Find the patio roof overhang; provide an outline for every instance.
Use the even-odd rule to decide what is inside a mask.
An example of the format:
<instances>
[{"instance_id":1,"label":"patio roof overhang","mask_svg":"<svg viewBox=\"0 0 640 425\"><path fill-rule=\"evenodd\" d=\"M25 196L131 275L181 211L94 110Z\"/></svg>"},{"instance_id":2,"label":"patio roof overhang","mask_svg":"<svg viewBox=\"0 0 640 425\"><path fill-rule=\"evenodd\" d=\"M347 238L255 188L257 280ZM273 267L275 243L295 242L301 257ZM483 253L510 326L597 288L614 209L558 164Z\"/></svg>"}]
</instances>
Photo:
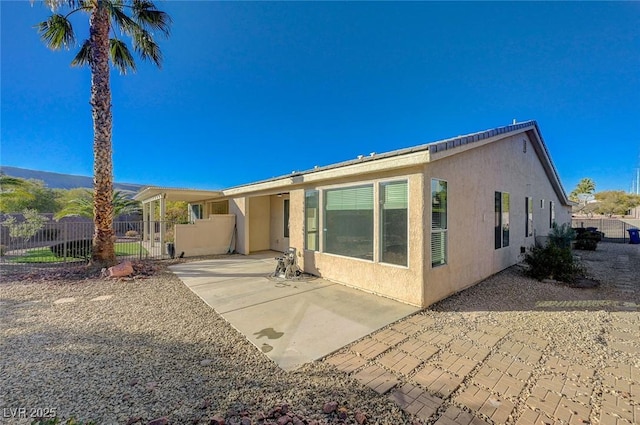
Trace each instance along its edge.
<instances>
[{"instance_id":1,"label":"patio roof overhang","mask_svg":"<svg viewBox=\"0 0 640 425\"><path fill-rule=\"evenodd\" d=\"M172 188L162 187L150 186L142 189L134 195L133 199L145 203L163 198L167 201L182 201L190 203L195 203L201 201L222 197L223 196L222 191L193 189Z\"/></svg>"}]
</instances>

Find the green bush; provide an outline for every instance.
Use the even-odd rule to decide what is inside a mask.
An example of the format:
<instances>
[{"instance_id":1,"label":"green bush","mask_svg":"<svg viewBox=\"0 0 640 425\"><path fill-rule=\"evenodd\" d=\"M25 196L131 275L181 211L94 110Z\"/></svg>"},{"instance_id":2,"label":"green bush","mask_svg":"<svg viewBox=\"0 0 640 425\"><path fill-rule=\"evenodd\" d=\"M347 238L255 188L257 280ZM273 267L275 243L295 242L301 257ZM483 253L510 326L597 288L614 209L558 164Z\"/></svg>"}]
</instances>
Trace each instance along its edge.
<instances>
[{"instance_id":1,"label":"green bush","mask_svg":"<svg viewBox=\"0 0 640 425\"><path fill-rule=\"evenodd\" d=\"M585 275L585 271L582 265L575 260L571 249L571 242L575 235L575 231L571 227L566 224L559 226L554 223L553 227L548 236L548 243L544 246L533 246L525 253L523 261L528 266L525 273L529 276L538 280L549 279L554 279L561 282L572 283Z\"/></svg>"},{"instance_id":2,"label":"green bush","mask_svg":"<svg viewBox=\"0 0 640 425\"><path fill-rule=\"evenodd\" d=\"M561 248L571 248L571 241L575 238L576 234L575 230L571 228L570 224L564 223L559 226L555 221L552 225L552 228L548 235L549 243Z\"/></svg>"},{"instance_id":3,"label":"green bush","mask_svg":"<svg viewBox=\"0 0 640 425\"><path fill-rule=\"evenodd\" d=\"M601 240L601 234L597 232L584 231L577 234L574 246L575 249L584 250L596 250L598 242Z\"/></svg>"},{"instance_id":4,"label":"green bush","mask_svg":"<svg viewBox=\"0 0 640 425\"><path fill-rule=\"evenodd\" d=\"M549 279L570 283L574 282L585 274L582 266L575 261L570 248L562 248L557 246L552 243L549 243L543 247L537 246L533 247L525 254L524 261L528 266L526 273L529 276L538 280Z\"/></svg>"}]
</instances>

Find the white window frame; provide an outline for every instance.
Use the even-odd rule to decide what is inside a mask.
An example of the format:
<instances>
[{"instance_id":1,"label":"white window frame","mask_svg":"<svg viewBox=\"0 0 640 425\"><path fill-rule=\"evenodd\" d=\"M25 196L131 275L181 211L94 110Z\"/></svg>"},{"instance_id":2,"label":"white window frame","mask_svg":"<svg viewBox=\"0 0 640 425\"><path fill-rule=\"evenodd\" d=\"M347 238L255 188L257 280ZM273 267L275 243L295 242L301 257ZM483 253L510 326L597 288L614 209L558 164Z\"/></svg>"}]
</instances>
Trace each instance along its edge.
<instances>
[{"instance_id":1,"label":"white window frame","mask_svg":"<svg viewBox=\"0 0 640 425\"><path fill-rule=\"evenodd\" d=\"M448 265L448 225L449 195L449 186L447 180L436 178L431 178L429 186L429 202L431 215L430 236L430 250L431 268L439 268ZM442 182L446 183L446 197L447 201L445 209L445 227L443 228L434 229L433 224L433 185L434 181ZM433 252L433 240L434 234L441 234L444 240L443 263L434 265Z\"/></svg>"},{"instance_id":2,"label":"white window frame","mask_svg":"<svg viewBox=\"0 0 640 425\"><path fill-rule=\"evenodd\" d=\"M377 218L374 214L374 221L377 220L378 228L378 248L376 253L374 253L374 257L378 263L396 267L409 268L410 237L410 230L411 226L410 217L410 208L411 203L410 194L410 180L406 177L401 178L394 178L377 180L376 189L376 193L374 193L374 199L377 199L378 209ZM381 218L382 214L381 213L383 202L381 199L381 188L383 184L406 182L407 198L407 204L406 208L407 220L407 228L406 239L407 243L406 252L406 265L386 262L382 260L382 246L383 240L382 236L383 232L383 223Z\"/></svg>"}]
</instances>

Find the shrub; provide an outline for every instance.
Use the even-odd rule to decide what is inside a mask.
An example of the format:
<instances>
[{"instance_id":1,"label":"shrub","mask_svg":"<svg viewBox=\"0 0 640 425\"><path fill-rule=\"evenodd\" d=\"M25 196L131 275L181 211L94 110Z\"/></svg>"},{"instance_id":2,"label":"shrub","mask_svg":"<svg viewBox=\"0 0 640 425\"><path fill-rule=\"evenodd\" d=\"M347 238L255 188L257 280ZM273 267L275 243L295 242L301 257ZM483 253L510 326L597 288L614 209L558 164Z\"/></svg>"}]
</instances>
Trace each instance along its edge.
<instances>
[{"instance_id":1,"label":"shrub","mask_svg":"<svg viewBox=\"0 0 640 425\"><path fill-rule=\"evenodd\" d=\"M574 246L575 249L586 250L596 250L598 242L601 240L601 233L594 231L583 231L578 233Z\"/></svg>"},{"instance_id":2,"label":"shrub","mask_svg":"<svg viewBox=\"0 0 640 425\"><path fill-rule=\"evenodd\" d=\"M80 258L88 259L91 255L92 251L92 239L81 239L79 240L74 240L57 244L51 246L50 249L57 257L63 257L65 254L65 248L67 257Z\"/></svg>"},{"instance_id":3,"label":"shrub","mask_svg":"<svg viewBox=\"0 0 640 425\"><path fill-rule=\"evenodd\" d=\"M544 246L537 246L531 247L527 253L525 253L523 261L528 267L525 273L529 276L538 280L550 278L567 283L572 283L585 275L585 270L582 265L575 260L571 248L571 242L577 232L566 223L560 226L554 223L548 237L548 243Z\"/></svg>"},{"instance_id":4,"label":"shrub","mask_svg":"<svg viewBox=\"0 0 640 425\"><path fill-rule=\"evenodd\" d=\"M0 224L2 224L9 228L9 234L11 238L22 239L25 243L35 235L39 230L43 228L48 219L47 217L39 214L37 210L33 209L26 209L23 211L24 221L18 222L15 216L10 216Z\"/></svg>"},{"instance_id":5,"label":"shrub","mask_svg":"<svg viewBox=\"0 0 640 425\"><path fill-rule=\"evenodd\" d=\"M125 236L130 237L136 237L138 236L138 232L134 230L128 230L125 234Z\"/></svg>"},{"instance_id":6,"label":"shrub","mask_svg":"<svg viewBox=\"0 0 640 425\"><path fill-rule=\"evenodd\" d=\"M551 230L548 235L549 243L561 248L571 248L571 241L576 237L576 233L567 222L559 226L554 222Z\"/></svg>"},{"instance_id":7,"label":"shrub","mask_svg":"<svg viewBox=\"0 0 640 425\"><path fill-rule=\"evenodd\" d=\"M524 261L529 267L525 273L529 276L538 280L550 278L560 281L570 283L574 282L579 278L584 276L584 270L582 266L576 262L570 248L563 248L551 243L547 243L545 247L534 246L525 254Z\"/></svg>"}]
</instances>

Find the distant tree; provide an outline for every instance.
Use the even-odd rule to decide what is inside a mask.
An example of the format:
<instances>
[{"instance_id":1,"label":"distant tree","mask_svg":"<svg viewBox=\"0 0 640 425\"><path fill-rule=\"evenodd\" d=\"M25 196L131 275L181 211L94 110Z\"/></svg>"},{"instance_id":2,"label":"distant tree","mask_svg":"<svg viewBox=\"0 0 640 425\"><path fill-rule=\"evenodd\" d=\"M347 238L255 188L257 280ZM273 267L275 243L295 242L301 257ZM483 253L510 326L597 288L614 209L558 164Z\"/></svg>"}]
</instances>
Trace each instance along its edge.
<instances>
[{"instance_id":1,"label":"distant tree","mask_svg":"<svg viewBox=\"0 0 640 425\"><path fill-rule=\"evenodd\" d=\"M91 92L90 103L92 108L93 126L94 176L93 217L95 228L92 251L92 263L99 265L110 265L116 263L114 239L112 199L113 195L112 121L110 74L109 61L123 74L130 70L135 72L135 62L126 43L116 35L116 31L131 38L133 49L145 60L149 60L160 67L162 57L161 52L154 39L154 31L168 37L171 20L168 14L157 9L151 0L44 0L45 4L50 7L52 14L48 19L38 24L37 28L42 40L50 49L57 50L75 45L75 34L69 17L77 12L85 12L89 18L89 37L84 42L71 64L75 66L89 65L91 73ZM67 10L65 14L57 12Z\"/></svg>"},{"instance_id":2,"label":"distant tree","mask_svg":"<svg viewBox=\"0 0 640 425\"><path fill-rule=\"evenodd\" d=\"M77 196L72 199L68 199L65 206L53 217L57 219L70 216L78 216L90 218L94 218L94 207L93 192L87 189L73 189L71 193ZM120 215L138 213L141 211L140 202L129 198L121 191L114 191L112 198L111 209L114 215L112 219Z\"/></svg>"},{"instance_id":3,"label":"distant tree","mask_svg":"<svg viewBox=\"0 0 640 425\"><path fill-rule=\"evenodd\" d=\"M11 238L20 239L25 243L36 234L39 230L43 228L48 219L48 218L41 215L34 209L26 209L23 211L24 221L18 222L15 216L10 216L1 223L9 229L9 235Z\"/></svg>"},{"instance_id":4,"label":"distant tree","mask_svg":"<svg viewBox=\"0 0 640 425\"><path fill-rule=\"evenodd\" d=\"M60 205L58 201L59 196L58 192L45 186L43 181L32 179L23 179L4 175L0 177L0 212L5 213L16 213L28 209L33 209L40 213L55 213L60 209Z\"/></svg>"},{"instance_id":5,"label":"distant tree","mask_svg":"<svg viewBox=\"0 0 640 425\"><path fill-rule=\"evenodd\" d=\"M616 215L624 215L631 209L640 205L640 195L631 194L623 191L604 191L595 194L596 203L594 209L595 213L609 216Z\"/></svg>"},{"instance_id":6,"label":"distant tree","mask_svg":"<svg viewBox=\"0 0 640 425\"><path fill-rule=\"evenodd\" d=\"M27 185L27 181L24 179L8 176L4 174L0 174L0 213L15 212L19 211L19 209L13 210L14 207L12 203L21 199L32 199L33 195L26 190Z\"/></svg>"},{"instance_id":7,"label":"distant tree","mask_svg":"<svg viewBox=\"0 0 640 425\"><path fill-rule=\"evenodd\" d=\"M188 223L188 203L184 201L167 201L165 209L165 217L168 222L177 223ZM159 216L159 211L158 214L158 219L160 219Z\"/></svg>"},{"instance_id":8,"label":"distant tree","mask_svg":"<svg viewBox=\"0 0 640 425\"><path fill-rule=\"evenodd\" d=\"M579 182L574 190L570 193L569 198L572 201L580 203L580 205L585 206L589 200L593 199L593 195L596 187L595 183L592 179L588 178L582 178Z\"/></svg>"}]
</instances>

